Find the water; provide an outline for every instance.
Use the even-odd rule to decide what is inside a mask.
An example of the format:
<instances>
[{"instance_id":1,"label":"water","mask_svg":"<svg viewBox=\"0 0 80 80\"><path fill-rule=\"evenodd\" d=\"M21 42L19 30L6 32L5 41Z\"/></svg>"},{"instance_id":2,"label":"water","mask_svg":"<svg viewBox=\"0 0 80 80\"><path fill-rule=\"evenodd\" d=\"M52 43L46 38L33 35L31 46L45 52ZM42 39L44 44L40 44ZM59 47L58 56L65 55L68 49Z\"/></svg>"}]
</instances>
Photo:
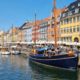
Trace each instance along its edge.
<instances>
[{"instance_id":1,"label":"water","mask_svg":"<svg viewBox=\"0 0 80 80\"><path fill-rule=\"evenodd\" d=\"M20 56L14 56L0 55L0 80L80 80L79 74L80 76L80 70L77 72L64 71L60 70L53 69L53 70L43 68L36 65L32 63L29 63L28 59L24 58Z\"/></svg>"}]
</instances>

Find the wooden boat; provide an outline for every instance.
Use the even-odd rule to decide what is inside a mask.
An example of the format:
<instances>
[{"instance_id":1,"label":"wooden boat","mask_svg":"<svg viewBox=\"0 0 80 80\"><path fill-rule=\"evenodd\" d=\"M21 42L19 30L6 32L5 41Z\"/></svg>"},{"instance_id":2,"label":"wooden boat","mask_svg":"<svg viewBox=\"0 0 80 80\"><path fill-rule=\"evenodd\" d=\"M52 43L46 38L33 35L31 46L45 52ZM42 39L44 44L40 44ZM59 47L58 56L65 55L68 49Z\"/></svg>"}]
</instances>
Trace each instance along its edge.
<instances>
[{"instance_id":1,"label":"wooden boat","mask_svg":"<svg viewBox=\"0 0 80 80\"><path fill-rule=\"evenodd\" d=\"M62 53L60 54L56 54L55 52L55 55L51 56L47 55L49 56L45 56L44 54L40 54L39 52L39 55L36 51L35 53L37 54L32 54L29 56L29 60L38 64L43 65L49 67L53 67L67 70L77 70L78 60L78 55L73 52L65 53L67 54L61 54L63 53L63 50L61 51ZM54 34L55 38L54 36L55 45L54 43L55 50L58 46L57 41L58 40L57 37L57 30L56 32L57 28L56 30L57 26L57 19L61 12L65 10L63 9L61 10L56 8L56 0L54 0L54 10L53 8L54 16Z\"/></svg>"},{"instance_id":2,"label":"wooden boat","mask_svg":"<svg viewBox=\"0 0 80 80\"><path fill-rule=\"evenodd\" d=\"M30 55L29 58L30 61L35 63L49 67L62 68L60 69L71 70L77 70L78 62L78 56L76 54L69 56L71 55L65 54L58 55L50 56L45 56L42 54L37 54L33 55Z\"/></svg>"}]
</instances>

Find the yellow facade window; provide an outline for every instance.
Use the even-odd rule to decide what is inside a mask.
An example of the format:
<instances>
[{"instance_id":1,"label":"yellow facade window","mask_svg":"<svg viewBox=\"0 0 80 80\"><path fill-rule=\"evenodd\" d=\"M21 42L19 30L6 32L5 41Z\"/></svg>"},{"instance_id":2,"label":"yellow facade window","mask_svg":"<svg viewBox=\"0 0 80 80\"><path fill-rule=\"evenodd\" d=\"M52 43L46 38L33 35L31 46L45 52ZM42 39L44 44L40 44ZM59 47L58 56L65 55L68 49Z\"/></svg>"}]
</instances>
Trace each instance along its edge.
<instances>
[{"instance_id":1,"label":"yellow facade window","mask_svg":"<svg viewBox=\"0 0 80 80\"><path fill-rule=\"evenodd\" d=\"M80 21L80 16L77 16L77 21Z\"/></svg>"},{"instance_id":2,"label":"yellow facade window","mask_svg":"<svg viewBox=\"0 0 80 80\"><path fill-rule=\"evenodd\" d=\"M72 33L72 28L70 28L70 33Z\"/></svg>"},{"instance_id":3,"label":"yellow facade window","mask_svg":"<svg viewBox=\"0 0 80 80\"><path fill-rule=\"evenodd\" d=\"M76 17L73 17L73 22L76 22Z\"/></svg>"}]
</instances>

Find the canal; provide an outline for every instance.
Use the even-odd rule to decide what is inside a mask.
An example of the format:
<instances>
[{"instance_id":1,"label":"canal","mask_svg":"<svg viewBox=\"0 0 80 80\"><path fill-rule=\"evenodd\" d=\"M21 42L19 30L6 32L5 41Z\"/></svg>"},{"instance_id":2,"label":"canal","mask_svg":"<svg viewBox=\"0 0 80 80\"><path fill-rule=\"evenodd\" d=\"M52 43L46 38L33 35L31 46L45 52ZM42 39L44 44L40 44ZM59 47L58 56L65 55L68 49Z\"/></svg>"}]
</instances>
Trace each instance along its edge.
<instances>
[{"instance_id":1,"label":"canal","mask_svg":"<svg viewBox=\"0 0 80 80\"><path fill-rule=\"evenodd\" d=\"M80 74L80 70L76 71L78 72L65 71L53 69L53 70L43 68L36 65L32 63L29 63L28 59L20 56L15 56L11 55L13 56L8 55L10 56L6 55L0 55L0 80L80 80L80 76L79 78Z\"/></svg>"}]
</instances>

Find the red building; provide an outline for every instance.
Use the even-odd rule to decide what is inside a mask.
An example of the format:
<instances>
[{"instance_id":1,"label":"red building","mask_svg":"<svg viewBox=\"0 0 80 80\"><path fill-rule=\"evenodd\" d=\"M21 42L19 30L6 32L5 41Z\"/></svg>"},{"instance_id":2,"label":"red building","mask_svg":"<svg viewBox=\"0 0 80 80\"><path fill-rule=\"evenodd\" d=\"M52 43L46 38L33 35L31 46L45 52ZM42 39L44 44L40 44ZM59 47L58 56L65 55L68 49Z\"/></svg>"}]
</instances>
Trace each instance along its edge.
<instances>
[{"instance_id":1,"label":"red building","mask_svg":"<svg viewBox=\"0 0 80 80\"><path fill-rule=\"evenodd\" d=\"M36 20L36 22L33 22L33 26L32 33L32 41L34 42L38 42L39 40L40 33L39 32L39 25L41 21L40 20Z\"/></svg>"}]
</instances>

